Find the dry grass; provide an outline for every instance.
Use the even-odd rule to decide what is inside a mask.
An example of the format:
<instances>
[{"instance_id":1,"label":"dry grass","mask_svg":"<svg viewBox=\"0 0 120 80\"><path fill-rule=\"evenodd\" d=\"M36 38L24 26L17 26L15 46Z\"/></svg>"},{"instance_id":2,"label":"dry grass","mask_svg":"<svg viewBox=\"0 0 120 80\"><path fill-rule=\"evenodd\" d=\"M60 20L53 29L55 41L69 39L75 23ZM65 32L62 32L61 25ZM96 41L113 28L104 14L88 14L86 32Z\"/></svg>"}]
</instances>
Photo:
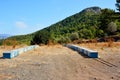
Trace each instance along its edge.
<instances>
[{"instance_id":1,"label":"dry grass","mask_svg":"<svg viewBox=\"0 0 120 80\"><path fill-rule=\"evenodd\" d=\"M10 75L0 74L0 80L7 79L5 78L10 79L11 79L15 76Z\"/></svg>"},{"instance_id":2,"label":"dry grass","mask_svg":"<svg viewBox=\"0 0 120 80\"><path fill-rule=\"evenodd\" d=\"M108 48L112 50L110 51L114 51L115 50L119 48L120 44L120 42L103 42L99 43L89 43L77 44L80 46L85 47L90 49L95 50L99 52L101 52L105 49ZM113 49L114 49L114 50L113 50Z\"/></svg>"},{"instance_id":3,"label":"dry grass","mask_svg":"<svg viewBox=\"0 0 120 80\"><path fill-rule=\"evenodd\" d=\"M113 42L109 41L111 42L105 42L93 43L87 43L79 44L80 46L92 48L101 47L115 47L120 46L120 42Z\"/></svg>"}]
</instances>

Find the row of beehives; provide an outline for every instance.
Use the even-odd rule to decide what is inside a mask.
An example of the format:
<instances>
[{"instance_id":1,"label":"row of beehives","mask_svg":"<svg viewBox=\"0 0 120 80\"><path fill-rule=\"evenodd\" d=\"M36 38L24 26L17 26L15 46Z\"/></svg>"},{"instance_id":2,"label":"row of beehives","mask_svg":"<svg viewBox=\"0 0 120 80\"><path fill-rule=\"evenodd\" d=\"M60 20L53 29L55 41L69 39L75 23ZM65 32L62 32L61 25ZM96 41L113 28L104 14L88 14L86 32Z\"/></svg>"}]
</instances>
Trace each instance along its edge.
<instances>
[{"instance_id":1,"label":"row of beehives","mask_svg":"<svg viewBox=\"0 0 120 80\"><path fill-rule=\"evenodd\" d=\"M10 59L16 57L22 53L26 52L30 50L32 50L38 47L38 45L31 45L33 46L28 46L24 48L17 49L9 51L3 52L3 58L9 58Z\"/></svg>"},{"instance_id":2,"label":"row of beehives","mask_svg":"<svg viewBox=\"0 0 120 80\"><path fill-rule=\"evenodd\" d=\"M87 56L91 58L98 58L98 52L93 50L92 50L82 47L71 44L69 44L65 45L65 46L74 50L78 52Z\"/></svg>"}]
</instances>

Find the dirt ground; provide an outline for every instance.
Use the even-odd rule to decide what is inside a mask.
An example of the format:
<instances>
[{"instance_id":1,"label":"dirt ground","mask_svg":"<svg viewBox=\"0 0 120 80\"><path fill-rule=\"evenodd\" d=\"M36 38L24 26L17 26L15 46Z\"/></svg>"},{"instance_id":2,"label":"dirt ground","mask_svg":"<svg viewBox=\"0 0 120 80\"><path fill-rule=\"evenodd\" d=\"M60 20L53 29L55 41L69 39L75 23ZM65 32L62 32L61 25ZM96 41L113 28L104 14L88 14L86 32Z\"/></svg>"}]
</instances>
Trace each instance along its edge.
<instances>
[{"instance_id":1,"label":"dirt ground","mask_svg":"<svg viewBox=\"0 0 120 80\"><path fill-rule=\"evenodd\" d=\"M85 45L79 44L79 46L82 46L90 48L98 51L99 53L99 59L92 59L82 55L79 53L61 45L47 46L40 46L40 47L36 49L22 54L15 58L11 59L3 59L2 56L2 52L6 50L1 48L0 51L0 80L120 80L120 45L111 47L101 46L101 44L89 44Z\"/></svg>"}]
</instances>

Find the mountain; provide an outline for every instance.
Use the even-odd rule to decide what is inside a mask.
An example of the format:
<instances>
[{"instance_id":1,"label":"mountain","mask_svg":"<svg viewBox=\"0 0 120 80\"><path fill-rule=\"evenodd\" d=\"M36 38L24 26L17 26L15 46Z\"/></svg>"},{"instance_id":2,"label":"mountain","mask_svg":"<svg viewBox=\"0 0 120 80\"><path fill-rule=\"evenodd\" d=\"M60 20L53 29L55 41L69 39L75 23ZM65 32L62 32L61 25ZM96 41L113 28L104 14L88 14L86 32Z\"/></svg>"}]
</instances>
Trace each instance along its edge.
<instances>
[{"instance_id":1,"label":"mountain","mask_svg":"<svg viewBox=\"0 0 120 80\"><path fill-rule=\"evenodd\" d=\"M49 40L52 40L54 42L64 43L64 42L72 40L73 42L74 38L73 36L73 39L71 39L73 34L74 35L78 36L78 38L83 38L88 39L95 38L96 36L96 32L100 32L95 28L97 28L99 21L98 21L100 13L101 13L101 8L97 7L89 7L91 8L87 8L78 13L66 18L65 19L54 24L37 32L34 37L32 41L32 44L36 44L37 42L37 44L42 43L47 44Z\"/></svg>"},{"instance_id":2,"label":"mountain","mask_svg":"<svg viewBox=\"0 0 120 80\"><path fill-rule=\"evenodd\" d=\"M51 42L60 43L68 41L71 41L70 36L71 38L72 33L74 36L74 33L80 37L80 38L84 38L89 39L87 38L92 38L96 37L96 35L92 35L96 32L96 29L95 29L98 24L98 21L99 15L101 12L101 8L94 6L96 7L90 7L83 10L78 13L75 14L71 16L66 18L63 20L51 25L52 26L49 26L41 30L35 32L35 33L24 35L10 37L10 39L15 38L16 38L17 41L24 43L31 44L29 43L34 44L38 44L40 43L47 44L48 41L51 40L53 41ZM93 32L89 31L89 29L93 29Z\"/></svg>"},{"instance_id":3,"label":"mountain","mask_svg":"<svg viewBox=\"0 0 120 80\"><path fill-rule=\"evenodd\" d=\"M84 9L82 12L87 13L88 12L92 12L98 14L102 13L101 12L101 8L96 6L97 7L92 7Z\"/></svg>"},{"instance_id":4,"label":"mountain","mask_svg":"<svg viewBox=\"0 0 120 80\"><path fill-rule=\"evenodd\" d=\"M108 24L104 26L103 22L104 23L106 24L107 21L107 23L112 22L108 19L110 19L110 15L108 18L108 13L110 12L114 13L114 11L110 9L102 9L98 7L94 6L96 7L90 7L83 10L78 13L75 14L64 19L43 29L30 34L17 36L10 37L9 39L13 38L22 43L33 44L43 44L52 43L50 42L55 43L67 43L75 40L82 39L92 39L102 37L108 34L104 29L103 27L107 28ZM119 31L120 31L120 26L118 27ZM116 24L120 24L119 22ZM103 24L103 26L100 25ZM102 19L102 23L101 22ZM101 17L102 15L102 18Z\"/></svg>"},{"instance_id":5,"label":"mountain","mask_svg":"<svg viewBox=\"0 0 120 80\"><path fill-rule=\"evenodd\" d=\"M12 35L6 34L0 34L0 39L5 39L11 36Z\"/></svg>"}]
</instances>

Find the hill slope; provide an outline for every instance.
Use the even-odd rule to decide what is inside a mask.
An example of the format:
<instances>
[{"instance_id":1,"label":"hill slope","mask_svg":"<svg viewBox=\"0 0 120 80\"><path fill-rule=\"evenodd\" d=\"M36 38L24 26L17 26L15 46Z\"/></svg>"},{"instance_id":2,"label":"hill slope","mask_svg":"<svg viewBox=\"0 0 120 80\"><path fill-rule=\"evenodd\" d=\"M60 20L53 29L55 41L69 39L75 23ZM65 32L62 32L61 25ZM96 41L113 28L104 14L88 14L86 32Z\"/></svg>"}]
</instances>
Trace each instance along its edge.
<instances>
[{"instance_id":1,"label":"hill slope","mask_svg":"<svg viewBox=\"0 0 120 80\"><path fill-rule=\"evenodd\" d=\"M34 33L26 35L19 36L15 36L11 38L16 38L16 40L21 41L19 42L30 44L30 43L33 44L47 44L48 42L59 43L65 43L80 39L91 39L105 36L107 33L108 35L107 31L108 23L109 23L114 20L112 18L107 15L110 13L114 14L115 12L113 10L107 9L102 9L98 7L89 7L91 8L87 8L78 13L75 14L71 16L66 18L63 20L56 23L41 30L37 31ZM118 31L120 31L120 26L118 21L117 23L119 26ZM110 18L111 20L109 20Z\"/></svg>"},{"instance_id":2,"label":"hill slope","mask_svg":"<svg viewBox=\"0 0 120 80\"><path fill-rule=\"evenodd\" d=\"M28 44L28 46L31 42L31 41L33 38L35 34L36 33L30 33L32 34L20 35L12 36L6 39L14 40L14 38L17 42L18 40L18 43L23 44Z\"/></svg>"},{"instance_id":3,"label":"hill slope","mask_svg":"<svg viewBox=\"0 0 120 80\"><path fill-rule=\"evenodd\" d=\"M37 32L34 38L33 39L32 43L34 44L35 43L40 44L38 43L43 43L45 44L49 41L47 40L51 40L55 42L63 43L67 41L70 41L72 37L72 35L76 35L75 39L76 37L77 39L77 37L89 39L90 38L94 38L96 37L95 33L100 31L97 31L96 26L98 25L98 21L99 15L101 12L101 8L97 7L89 7L91 8L87 8L80 12L65 19L57 23L52 25ZM71 40L74 40L74 36L73 39Z\"/></svg>"}]
</instances>

